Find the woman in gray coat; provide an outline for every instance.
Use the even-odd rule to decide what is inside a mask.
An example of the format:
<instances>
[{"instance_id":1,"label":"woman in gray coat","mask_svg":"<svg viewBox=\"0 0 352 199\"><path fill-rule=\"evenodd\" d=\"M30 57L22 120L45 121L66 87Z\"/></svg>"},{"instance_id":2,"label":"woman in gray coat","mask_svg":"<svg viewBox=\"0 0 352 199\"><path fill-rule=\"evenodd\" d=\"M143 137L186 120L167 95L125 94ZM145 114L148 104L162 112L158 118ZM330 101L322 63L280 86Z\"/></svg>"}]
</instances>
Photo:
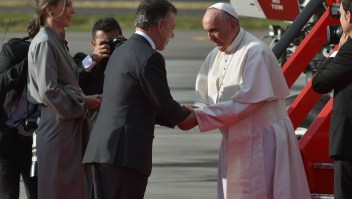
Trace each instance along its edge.
<instances>
[{"instance_id":1,"label":"woman in gray coat","mask_svg":"<svg viewBox=\"0 0 352 199\"><path fill-rule=\"evenodd\" d=\"M97 109L100 105L100 96L85 96L79 87L77 79L78 75L75 64L68 51L64 37L64 28L69 26L71 18L74 14L74 10L72 4L72 0L36 0L36 12L34 17L28 28L29 35L33 38L29 49L28 58L28 99L32 102L41 106L41 117L37 132L38 180L38 199L84 199L83 167L81 163L84 147L84 139L89 135L89 122L85 116L85 109Z\"/></svg>"}]
</instances>

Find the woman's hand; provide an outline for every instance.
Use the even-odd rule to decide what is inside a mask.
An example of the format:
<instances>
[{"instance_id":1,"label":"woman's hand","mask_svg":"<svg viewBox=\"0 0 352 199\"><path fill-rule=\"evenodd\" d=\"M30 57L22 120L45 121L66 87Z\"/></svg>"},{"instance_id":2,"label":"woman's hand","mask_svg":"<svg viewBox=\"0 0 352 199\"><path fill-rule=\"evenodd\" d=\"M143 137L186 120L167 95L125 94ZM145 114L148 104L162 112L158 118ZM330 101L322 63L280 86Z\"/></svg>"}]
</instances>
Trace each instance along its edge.
<instances>
[{"instance_id":1,"label":"woman's hand","mask_svg":"<svg viewBox=\"0 0 352 199\"><path fill-rule=\"evenodd\" d=\"M87 108L91 110L96 110L100 108L102 97L102 95L88 95L90 96L86 96L87 101L85 105L86 107Z\"/></svg>"}]
</instances>

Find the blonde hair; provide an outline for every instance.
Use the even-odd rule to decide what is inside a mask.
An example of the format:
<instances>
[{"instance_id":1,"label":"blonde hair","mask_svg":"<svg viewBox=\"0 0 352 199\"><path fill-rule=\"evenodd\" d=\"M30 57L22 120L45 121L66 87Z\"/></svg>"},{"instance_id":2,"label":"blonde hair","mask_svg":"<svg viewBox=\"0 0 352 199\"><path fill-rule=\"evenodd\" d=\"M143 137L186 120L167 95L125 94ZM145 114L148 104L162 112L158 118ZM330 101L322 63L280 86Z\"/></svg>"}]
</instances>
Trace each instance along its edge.
<instances>
[{"instance_id":1,"label":"blonde hair","mask_svg":"<svg viewBox=\"0 0 352 199\"><path fill-rule=\"evenodd\" d=\"M47 17L45 8L49 5L56 6L61 0L36 0L35 11L34 15L33 15L32 19L27 27L27 32L30 38L34 38L35 36L39 31L40 27L45 25L45 21ZM64 1L64 5L61 12L59 16L61 16L63 13L66 7L67 0L63 0Z\"/></svg>"}]
</instances>

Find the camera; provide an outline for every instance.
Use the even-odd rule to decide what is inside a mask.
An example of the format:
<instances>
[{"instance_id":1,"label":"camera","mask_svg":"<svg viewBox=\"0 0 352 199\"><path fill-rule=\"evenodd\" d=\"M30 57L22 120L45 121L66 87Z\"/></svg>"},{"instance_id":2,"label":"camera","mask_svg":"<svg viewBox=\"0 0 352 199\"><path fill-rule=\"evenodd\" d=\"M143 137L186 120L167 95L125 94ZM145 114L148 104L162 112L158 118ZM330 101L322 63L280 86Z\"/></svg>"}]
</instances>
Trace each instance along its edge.
<instances>
[{"instance_id":1,"label":"camera","mask_svg":"<svg viewBox=\"0 0 352 199\"><path fill-rule=\"evenodd\" d=\"M115 36L104 42L102 42L102 44L106 44L110 46L110 54L112 54L112 53L116 48L122 44L127 40L124 36L120 35L116 36ZM106 58L101 61L101 65L102 65L106 66L109 59L110 58Z\"/></svg>"},{"instance_id":2,"label":"camera","mask_svg":"<svg viewBox=\"0 0 352 199\"><path fill-rule=\"evenodd\" d=\"M334 3L330 5L329 14L331 18L339 19L340 17L340 10L339 12L340 7L340 3Z\"/></svg>"},{"instance_id":3,"label":"camera","mask_svg":"<svg viewBox=\"0 0 352 199\"><path fill-rule=\"evenodd\" d=\"M343 30L341 26L339 25L331 25L327 27L327 39L330 44L338 44L341 36L342 36L343 32Z\"/></svg>"},{"instance_id":4,"label":"camera","mask_svg":"<svg viewBox=\"0 0 352 199\"><path fill-rule=\"evenodd\" d=\"M29 132L30 131L34 131L38 126L39 121L39 117L29 117L25 118L23 126L25 131Z\"/></svg>"},{"instance_id":5,"label":"camera","mask_svg":"<svg viewBox=\"0 0 352 199\"><path fill-rule=\"evenodd\" d=\"M123 43L127 40L124 36L120 35L116 36L115 36L110 39L107 42L106 40L106 44L108 44L110 46L111 52L114 50Z\"/></svg>"}]
</instances>

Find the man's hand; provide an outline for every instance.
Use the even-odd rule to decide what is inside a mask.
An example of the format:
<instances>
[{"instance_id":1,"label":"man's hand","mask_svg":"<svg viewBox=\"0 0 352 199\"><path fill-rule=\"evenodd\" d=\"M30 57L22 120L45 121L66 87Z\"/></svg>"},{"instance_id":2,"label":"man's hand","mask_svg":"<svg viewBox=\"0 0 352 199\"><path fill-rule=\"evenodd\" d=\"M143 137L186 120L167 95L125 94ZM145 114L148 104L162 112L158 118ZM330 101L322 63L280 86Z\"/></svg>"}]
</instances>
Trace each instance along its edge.
<instances>
[{"instance_id":1,"label":"man's hand","mask_svg":"<svg viewBox=\"0 0 352 199\"><path fill-rule=\"evenodd\" d=\"M102 59L110 57L111 51L110 46L105 42L100 42L100 43L95 45L94 47L94 51L93 52L90 56L93 58L91 59L97 63L99 63Z\"/></svg>"},{"instance_id":2,"label":"man's hand","mask_svg":"<svg viewBox=\"0 0 352 199\"><path fill-rule=\"evenodd\" d=\"M190 113L188 117L186 119L176 125L180 128L180 129L185 131L190 129L198 125L198 123L195 115L194 110L192 106L185 106Z\"/></svg>"}]
</instances>

